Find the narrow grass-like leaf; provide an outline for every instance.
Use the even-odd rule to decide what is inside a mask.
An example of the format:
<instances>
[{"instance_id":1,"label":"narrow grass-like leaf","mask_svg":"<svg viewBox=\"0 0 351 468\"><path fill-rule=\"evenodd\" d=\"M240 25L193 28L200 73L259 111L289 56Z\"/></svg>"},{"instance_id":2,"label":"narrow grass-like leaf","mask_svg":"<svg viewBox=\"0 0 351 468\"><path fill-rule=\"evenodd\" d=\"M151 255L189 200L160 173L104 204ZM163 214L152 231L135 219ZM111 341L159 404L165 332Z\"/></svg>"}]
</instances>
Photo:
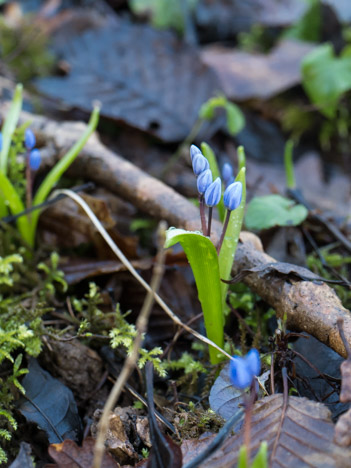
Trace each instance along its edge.
<instances>
[{"instance_id":1,"label":"narrow grass-like leaf","mask_svg":"<svg viewBox=\"0 0 351 468\"><path fill-rule=\"evenodd\" d=\"M2 129L2 136L3 138L2 147L0 155L0 171L6 174L7 170L7 164L9 151L13 134L16 128L21 110L22 106L22 92L23 88L22 84L18 84L15 90L13 100L9 111L4 122Z\"/></svg>"},{"instance_id":2,"label":"narrow grass-like leaf","mask_svg":"<svg viewBox=\"0 0 351 468\"><path fill-rule=\"evenodd\" d=\"M221 177L220 171L218 166L217 159L214 152L210 146L206 143L204 142L201 144L201 148L202 152L209 162L211 171L212 171L213 180L216 180L217 177ZM223 195L222 193L221 199L218 205L217 206L218 213L221 220L222 221L224 220L225 212L225 210L223 202Z\"/></svg>"},{"instance_id":3,"label":"narrow grass-like leaf","mask_svg":"<svg viewBox=\"0 0 351 468\"><path fill-rule=\"evenodd\" d=\"M34 196L33 205L38 205L46 200L47 197L51 190L61 177L62 175L74 161L97 126L99 118L99 108L95 107L91 115L87 128L80 139L50 171L47 175ZM32 215L30 234L31 243L32 247L34 244L36 228L41 210L36 210Z\"/></svg>"},{"instance_id":4,"label":"narrow grass-like leaf","mask_svg":"<svg viewBox=\"0 0 351 468\"><path fill-rule=\"evenodd\" d=\"M199 232L189 232L181 229L171 228L166 231L166 237L165 248L171 247L179 242L183 248L192 269L197 287L199 299L201 303L207 335L207 337L222 348L224 343L223 333L224 321L222 307L221 285L220 280L218 258L216 250L213 244L209 238L204 236ZM209 351L210 355L210 360L214 364L219 362L218 352L214 348L210 347Z\"/></svg>"},{"instance_id":5,"label":"narrow grass-like leaf","mask_svg":"<svg viewBox=\"0 0 351 468\"><path fill-rule=\"evenodd\" d=\"M293 159L293 152L294 144L292 140L288 140L285 145L284 156L284 164L285 168L286 184L287 188L292 189L296 188L296 184L295 177Z\"/></svg>"},{"instance_id":6,"label":"narrow grass-like leaf","mask_svg":"<svg viewBox=\"0 0 351 468\"><path fill-rule=\"evenodd\" d=\"M0 171L0 200L7 206L11 209L12 214L17 214L24 210L24 206L21 200L14 187L10 181L5 174ZM17 226L20 233L23 239L31 246L30 225L27 216L22 216L17 219Z\"/></svg>"},{"instance_id":7,"label":"narrow grass-like leaf","mask_svg":"<svg viewBox=\"0 0 351 468\"><path fill-rule=\"evenodd\" d=\"M220 278L227 280L229 279L233 263L243 221L244 215L246 196L246 179L245 177L246 169L242 168L236 178L236 181L241 182L243 187L242 196L242 200L238 208L231 213L228 226L219 255L219 260ZM225 283L221 282L221 292L223 303L222 307L224 311L225 301L229 285Z\"/></svg>"}]
</instances>

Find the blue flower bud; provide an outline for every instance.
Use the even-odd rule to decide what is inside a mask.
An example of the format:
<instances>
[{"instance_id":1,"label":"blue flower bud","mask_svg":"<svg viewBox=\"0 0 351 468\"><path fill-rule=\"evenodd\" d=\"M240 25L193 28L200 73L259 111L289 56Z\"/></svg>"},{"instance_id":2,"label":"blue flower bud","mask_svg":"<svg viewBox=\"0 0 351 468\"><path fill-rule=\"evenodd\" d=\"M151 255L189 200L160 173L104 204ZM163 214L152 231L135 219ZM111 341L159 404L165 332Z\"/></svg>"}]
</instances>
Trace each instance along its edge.
<instances>
[{"instance_id":1,"label":"blue flower bud","mask_svg":"<svg viewBox=\"0 0 351 468\"><path fill-rule=\"evenodd\" d=\"M35 171L39 169L41 162L41 155L39 150L38 149L34 149L30 152L29 157L29 164L31 169Z\"/></svg>"},{"instance_id":2,"label":"blue flower bud","mask_svg":"<svg viewBox=\"0 0 351 468\"><path fill-rule=\"evenodd\" d=\"M192 162L194 157L197 154L202 154L201 150L196 146L195 145L191 145L190 150L190 154Z\"/></svg>"},{"instance_id":3,"label":"blue flower bud","mask_svg":"<svg viewBox=\"0 0 351 468\"><path fill-rule=\"evenodd\" d=\"M223 165L222 172L222 176L224 183L226 187L231 184L234 180L233 172L233 168L230 163L226 163Z\"/></svg>"},{"instance_id":4,"label":"blue flower bud","mask_svg":"<svg viewBox=\"0 0 351 468\"><path fill-rule=\"evenodd\" d=\"M241 182L234 182L227 187L224 193L223 200L224 206L230 211L234 210L239 207L240 204L242 199L242 192L243 188Z\"/></svg>"},{"instance_id":5,"label":"blue flower bud","mask_svg":"<svg viewBox=\"0 0 351 468\"><path fill-rule=\"evenodd\" d=\"M230 379L233 385L234 386L239 389L244 389L251 385L252 381L255 376L259 375L261 368L259 353L256 349L252 349L245 357L234 356L232 360L230 361L229 370Z\"/></svg>"},{"instance_id":6,"label":"blue flower bud","mask_svg":"<svg viewBox=\"0 0 351 468\"><path fill-rule=\"evenodd\" d=\"M194 156L194 157L192 161L193 171L196 176L198 176L204 171L208 169L209 169L209 163L207 159L200 153L199 153Z\"/></svg>"},{"instance_id":7,"label":"blue flower bud","mask_svg":"<svg viewBox=\"0 0 351 468\"><path fill-rule=\"evenodd\" d=\"M245 358L247 364L250 368L254 376L258 376L260 373L261 369L261 365L259 353L255 348L252 348L248 353Z\"/></svg>"},{"instance_id":8,"label":"blue flower bud","mask_svg":"<svg viewBox=\"0 0 351 468\"><path fill-rule=\"evenodd\" d=\"M198 176L197 183L198 192L201 194L204 194L209 185L211 184L213 179L212 177L212 173L210 169L208 169L204 171Z\"/></svg>"},{"instance_id":9,"label":"blue flower bud","mask_svg":"<svg viewBox=\"0 0 351 468\"><path fill-rule=\"evenodd\" d=\"M28 127L25 131L25 138L24 140L25 146L27 150L31 150L35 147L36 141L36 139L34 133Z\"/></svg>"},{"instance_id":10,"label":"blue flower bud","mask_svg":"<svg viewBox=\"0 0 351 468\"><path fill-rule=\"evenodd\" d=\"M2 134L0 131L0 152L2 148L3 140Z\"/></svg>"},{"instance_id":11,"label":"blue flower bud","mask_svg":"<svg viewBox=\"0 0 351 468\"><path fill-rule=\"evenodd\" d=\"M221 198L221 181L219 177L215 180L215 181L210 184L207 188L204 195L205 203L207 206L212 207L218 204Z\"/></svg>"}]
</instances>

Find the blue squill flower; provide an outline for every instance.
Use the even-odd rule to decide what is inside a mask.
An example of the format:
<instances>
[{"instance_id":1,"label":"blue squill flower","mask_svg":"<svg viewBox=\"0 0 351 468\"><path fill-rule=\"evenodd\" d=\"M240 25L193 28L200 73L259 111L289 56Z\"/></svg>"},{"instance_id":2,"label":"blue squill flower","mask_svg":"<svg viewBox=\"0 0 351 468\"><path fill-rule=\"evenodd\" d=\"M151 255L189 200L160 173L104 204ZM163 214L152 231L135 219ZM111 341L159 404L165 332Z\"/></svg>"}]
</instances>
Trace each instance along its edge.
<instances>
[{"instance_id":1,"label":"blue squill flower","mask_svg":"<svg viewBox=\"0 0 351 468\"><path fill-rule=\"evenodd\" d=\"M206 169L205 171L201 172L197 179L197 184L198 192L202 195L203 195L213 180L212 175L212 173L210 169Z\"/></svg>"},{"instance_id":2,"label":"blue squill flower","mask_svg":"<svg viewBox=\"0 0 351 468\"><path fill-rule=\"evenodd\" d=\"M240 389L244 389L250 386L254 377L259 375L261 368L259 353L256 349L252 348L249 352L245 357L234 356L230 362L229 369L229 373L230 379L234 387Z\"/></svg>"},{"instance_id":3,"label":"blue squill flower","mask_svg":"<svg viewBox=\"0 0 351 468\"><path fill-rule=\"evenodd\" d=\"M35 146L36 142L36 138L34 134L31 129L27 128L25 131L25 134L24 143L27 150L32 150Z\"/></svg>"},{"instance_id":4,"label":"blue squill flower","mask_svg":"<svg viewBox=\"0 0 351 468\"><path fill-rule=\"evenodd\" d=\"M201 150L195 145L191 145L190 150L190 154L192 162L194 157L197 154L202 154Z\"/></svg>"},{"instance_id":5,"label":"blue squill flower","mask_svg":"<svg viewBox=\"0 0 351 468\"><path fill-rule=\"evenodd\" d=\"M222 176L225 187L229 186L235 180L233 174L233 168L230 163L225 163L222 168Z\"/></svg>"},{"instance_id":6,"label":"blue squill flower","mask_svg":"<svg viewBox=\"0 0 351 468\"><path fill-rule=\"evenodd\" d=\"M241 202L242 198L242 193L243 187L241 182L237 181L238 182L234 182L227 187L224 193L223 198L223 202L225 207L230 211L232 211L238 208Z\"/></svg>"},{"instance_id":7,"label":"blue squill flower","mask_svg":"<svg viewBox=\"0 0 351 468\"><path fill-rule=\"evenodd\" d=\"M216 206L219 202L221 198L221 181L219 177L217 179L208 186L204 194L205 204L210 207Z\"/></svg>"},{"instance_id":8,"label":"blue squill flower","mask_svg":"<svg viewBox=\"0 0 351 468\"><path fill-rule=\"evenodd\" d=\"M194 156L194 157L192 161L193 171L196 176L198 176L204 171L208 169L209 169L209 163L207 159L201 154L203 153L199 153Z\"/></svg>"},{"instance_id":9,"label":"blue squill flower","mask_svg":"<svg viewBox=\"0 0 351 468\"><path fill-rule=\"evenodd\" d=\"M41 155L39 150L37 149L32 149L29 154L29 164L31 169L35 171L39 169L41 162Z\"/></svg>"}]
</instances>

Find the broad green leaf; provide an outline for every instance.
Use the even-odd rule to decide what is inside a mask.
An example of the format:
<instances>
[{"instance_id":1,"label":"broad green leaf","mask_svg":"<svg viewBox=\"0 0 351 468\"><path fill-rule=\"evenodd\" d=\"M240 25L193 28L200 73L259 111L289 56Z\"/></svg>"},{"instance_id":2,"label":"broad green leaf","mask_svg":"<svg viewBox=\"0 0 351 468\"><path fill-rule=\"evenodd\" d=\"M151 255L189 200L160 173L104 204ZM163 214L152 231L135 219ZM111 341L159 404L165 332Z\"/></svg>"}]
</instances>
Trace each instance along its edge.
<instances>
[{"instance_id":1,"label":"broad green leaf","mask_svg":"<svg viewBox=\"0 0 351 468\"><path fill-rule=\"evenodd\" d=\"M253 198L251 202L248 204L247 211L245 218L245 224L248 229L257 230L268 229L275 226L294 226L298 225L304 221L308 214L308 210L303 205L297 204L293 201L276 194Z\"/></svg>"},{"instance_id":2,"label":"broad green leaf","mask_svg":"<svg viewBox=\"0 0 351 468\"><path fill-rule=\"evenodd\" d=\"M245 125L245 118L242 112L236 104L229 102L225 96L217 96L210 99L203 104L200 109L199 113L199 117L203 119L210 120L214 118L215 114L215 110L218 108L224 108L226 112L227 116L227 125L229 132L233 135L235 135L241 131Z\"/></svg>"},{"instance_id":3,"label":"broad green leaf","mask_svg":"<svg viewBox=\"0 0 351 468\"><path fill-rule=\"evenodd\" d=\"M207 337L219 346L223 348L224 340L223 333L224 321L222 307L221 285L220 280L218 259L216 249L210 239L204 236L199 232L191 232L175 228L171 228L166 231L165 249L179 242L183 248L192 269L198 291L198 295L202 308L207 335ZM219 362L218 351L210 346L210 360L214 364Z\"/></svg>"},{"instance_id":4,"label":"broad green leaf","mask_svg":"<svg viewBox=\"0 0 351 468\"><path fill-rule=\"evenodd\" d=\"M318 47L304 57L301 68L303 81L303 86L310 99L326 117L331 118L335 116L339 100L345 92L351 89L351 57L347 51L339 57L335 56L332 44L327 43Z\"/></svg>"}]
</instances>

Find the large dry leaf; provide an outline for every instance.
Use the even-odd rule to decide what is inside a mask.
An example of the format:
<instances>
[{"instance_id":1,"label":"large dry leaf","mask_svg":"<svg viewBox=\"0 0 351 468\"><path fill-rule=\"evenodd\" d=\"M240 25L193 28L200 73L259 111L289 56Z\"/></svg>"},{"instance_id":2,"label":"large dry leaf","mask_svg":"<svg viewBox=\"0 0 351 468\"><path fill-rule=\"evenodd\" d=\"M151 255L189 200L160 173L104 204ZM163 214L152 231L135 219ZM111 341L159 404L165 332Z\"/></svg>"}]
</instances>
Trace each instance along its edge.
<instances>
[{"instance_id":1,"label":"large dry leaf","mask_svg":"<svg viewBox=\"0 0 351 468\"><path fill-rule=\"evenodd\" d=\"M71 440L66 440L62 443L58 444L51 444L48 450L51 457L56 463L55 467L60 468L91 468L93 462L95 441L93 438L89 437L83 440L83 444L80 448L76 443ZM103 455L102 466L105 468L119 468L120 466L107 451Z\"/></svg>"},{"instance_id":2,"label":"large dry leaf","mask_svg":"<svg viewBox=\"0 0 351 468\"><path fill-rule=\"evenodd\" d=\"M205 49L202 53L202 57L205 63L212 67L218 76L222 87L227 97L236 100L244 100L252 98L268 99L300 83L301 82L300 65L302 58L315 47L313 44L290 40L283 40L268 55L260 54L253 54L233 49L227 49L216 46L211 46Z\"/></svg>"},{"instance_id":3,"label":"large dry leaf","mask_svg":"<svg viewBox=\"0 0 351 468\"><path fill-rule=\"evenodd\" d=\"M187 136L197 118L200 106L218 90L219 86L216 76L210 68L202 62L197 50L181 42L171 32L155 30L148 26L139 24L134 25L124 21L119 21L114 24L106 25L99 29L93 29L72 38L68 41L58 40L55 50L69 65L70 70L67 76L41 79L37 83L38 89L49 97L60 100L66 104L90 112L93 100L99 100L102 105L102 115L115 119L128 125L150 133L166 141L180 141Z\"/></svg>"},{"instance_id":4,"label":"large dry leaf","mask_svg":"<svg viewBox=\"0 0 351 468\"><path fill-rule=\"evenodd\" d=\"M267 441L271 468L312 468L351 467L351 451L340 448L333 443L334 431L334 426L331 419L329 410L323 404L311 401L304 398L289 397L285 410L283 397L280 393L264 398L256 403L252 420L251 438L252 442L252 456L256 453L262 441ZM242 434L230 437L214 455L201 465L202 468L229 468L236 467L238 451L243 442Z\"/></svg>"},{"instance_id":5,"label":"large dry leaf","mask_svg":"<svg viewBox=\"0 0 351 468\"><path fill-rule=\"evenodd\" d=\"M274 27L290 25L299 20L306 10L307 4L298 0L248 0L244 1L240 0L204 0L199 2L195 11L197 23L203 28L207 30L215 29L217 38L222 39L232 35L249 29L252 25L257 24Z\"/></svg>"}]
</instances>

